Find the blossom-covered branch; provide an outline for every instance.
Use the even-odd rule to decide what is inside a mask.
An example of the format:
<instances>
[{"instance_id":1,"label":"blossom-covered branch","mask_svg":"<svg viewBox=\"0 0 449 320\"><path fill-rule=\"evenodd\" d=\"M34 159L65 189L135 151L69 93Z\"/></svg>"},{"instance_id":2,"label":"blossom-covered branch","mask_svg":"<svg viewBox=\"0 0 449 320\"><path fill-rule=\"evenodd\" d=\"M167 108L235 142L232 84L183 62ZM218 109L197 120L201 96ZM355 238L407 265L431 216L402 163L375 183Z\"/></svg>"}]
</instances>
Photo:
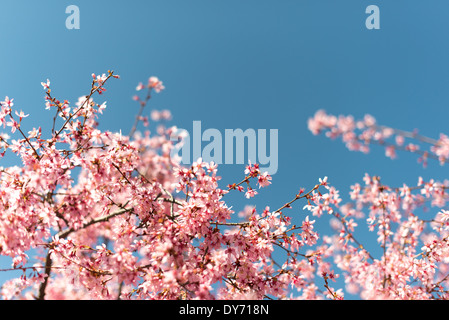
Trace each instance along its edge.
<instances>
[{"instance_id":1,"label":"blossom-covered branch","mask_svg":"<svg viewBox=\"0 0 449 320\"><path fill-rule=\"evenodd\" d=\"M20 165L0 168L0 255L12 257L12 266L0 272L21 271L22 275L3 284L0 293L3 299L166 299L344 299L346 293L368 299L448 299L449 272L449 216L447 183L417 178L417 185L388 186L382 183L380 177L367 175L351 186L346 201L325 176L308 188L291 193L286 189L282 206L273 211L268 204L262 209L249 205L235 212L228 193L239 192L250 202L262 188L272 187L273 178L256 163L250 163L243 169L243 177L222 188L217 164L198 159L189 167L170 156L175 144L170 137L177 128L166 126L172 115L166 110L151 110L151 120L159 125L154 133L137 131L141 121L146 129L150 124L143 112L153 94L165 89L158 77L149 77L147 85L139 84L137 90L147 89L146 98L134 97L140 107L129 135L98 129L98 116L107 108L105 103L98 104L93 100L106 91L105 84L111 78L120 78L111 71L100 76L94 74L90 91L75 103L54 98L49 79L43 83L46 108L56 112L48 139L39 127L26 132L26 114L12 109L14 100L7 97L1 102L0 121L11 132L0 134L1 156L10 151L17 155ZM433 157L444 163L449 159L448 143L444 134L437 140L413 133L377 125L371 115L358 122L351 117L333 117L320 110L308 123L314 135L324 131L331 138L341 137L350 149L367 152L373 142L384 146L391 157L398 149L418 153L422 160ZM330 223L331 233L318 232L317 221ZM431 145L429 150L421 151L421 144ZM405 139L413 139L416 144L405 145Z\"/></svg>"}]
</instances>

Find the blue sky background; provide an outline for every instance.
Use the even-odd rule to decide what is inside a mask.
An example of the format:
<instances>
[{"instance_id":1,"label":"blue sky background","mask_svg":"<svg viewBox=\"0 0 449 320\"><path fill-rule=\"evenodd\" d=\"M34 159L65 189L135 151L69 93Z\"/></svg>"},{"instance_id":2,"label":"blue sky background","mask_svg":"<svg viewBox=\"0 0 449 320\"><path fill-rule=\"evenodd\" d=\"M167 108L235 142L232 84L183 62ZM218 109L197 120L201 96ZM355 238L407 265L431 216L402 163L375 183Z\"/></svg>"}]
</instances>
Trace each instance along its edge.
<instances>
[{"instance_id":1,"label":"blue sky background","mask_svg":"<svg viewBox=\"0 0 449 320\"><path fill-rule=\"evenodd\" d=\"M39 126L50 131L53 113L44 110L44 94L40 82L50 79L54 96L74 102L90 89L91 73L101 74L111 69L121 76L120 80L109 81L106 94L95 101L107 100L108 107L100 122L100 128L128 133L139 107L131 98L139 81L145 82L152 75L160 77L167 89L153 98L149 106L156 109L170 109L173 115L172 125L191 130L193 120L201 120L203 129L216 128L223 133L226 128L279 129L279 170L273 177L272 186L262 190L256 199L247 200L241 195L229 198L237 211L246 204L256 204L261 210L268 204L275 210L292 198L300 187L312 188L320 177L326 176L346 200L350 184L361 181L365 172L381 176L385 183L400 187L401 183L415 184L419 176L443 180L448 177L446 168L433 161L426 170L419 166L414 155L402 154L394 161L384 157L382 149L376 148L368 155L348 151L342 143L331 141L323 136L314 136L307 130L307 121L319 108L334 114L353 114L356 118L370 113L382 124L408 130L419 128L422 134L437 138L440 132L447 132L449 109L449 43L447 39L449 2L442 0L425 1L335 0L244 0L212 1L208 0L120 1L21 1L3 0L0 4L0 43L0 97L13 97L16 107L31 115L22 124L26 129ZM222 165L218 172L224 177L223 185L242 180L244 167L239 165ZM369 30L365 28L366 7L372 4L380 6L381 30ZM81 22L79 31L65 28L66 7L72 4L79 6ZM298 203L289 214L304 217L303 203ZM9 260L0 258L0 267L9 267ZM0 283L12 275L0 272ZM9 165L8 160L1 160L3 166Z\"/></svg>"}]
</instances>

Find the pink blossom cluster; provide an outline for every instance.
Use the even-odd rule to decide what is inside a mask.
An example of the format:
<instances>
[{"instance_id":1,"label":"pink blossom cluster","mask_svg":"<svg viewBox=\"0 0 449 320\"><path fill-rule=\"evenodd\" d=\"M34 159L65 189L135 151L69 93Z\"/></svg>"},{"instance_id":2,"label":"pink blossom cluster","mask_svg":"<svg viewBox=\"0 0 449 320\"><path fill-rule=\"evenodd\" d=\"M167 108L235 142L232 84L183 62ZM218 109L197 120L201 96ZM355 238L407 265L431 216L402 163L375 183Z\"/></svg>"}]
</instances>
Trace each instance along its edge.
<instances>
[{"instance_id":1,"label":"pink blossom cluster","mask_svg":"<svg viewBox=\"0 0 449 320\"><path fill-rule=\"evenodd\" d=\"M158 93L164 89L166 89L165 88L162 81L160 81L157 77L153 76L148 79L148 82L145 86L144 84L140 82L136 88L137 92L146 88L149 89L154 89L155 92Z\"/></svg>"},{"instance_id":2,"label":"pink blossom cluster","mask_svg":"<svg viewBox=\"0 0 449 320\"><path fill-rule=\"evenodd\" d=\"M243 180L221 188L217 165L199 159L188 168L169 156L175 143L169 138L176 127L158 126L156 132L136 132L137 124L145 119L142 112L153 92L163 90L162 82L153 76L146 87L148 92L129 135L98 129L98 118L107 106L95 102L94 94L103 93L109 78L119 78L111 71L100 76L93 75L91 91L74 103L53 97L49 80L43 83L46 108L55 113L50 137L45 137L40 127L24 132L26 115L13 109L13 100L7 97L1 102L0 122L11 131L0 135L1 148L17 155L21 165L0 168L0 255L12 257L12 265L1 272L21 271L21 276L4 283L0 291L0 297L6 299L344 299L346 294L357 295L364 299L447 299L449 272L449 236L448 183L419 178L416 185L391 187L382 183L380 177L365 175L362 183L355 183L351 188L348 201L343 201L338 190L324 177L308 190L301 188L279 208L247 206L235 213L227 194L240 191L248 199L255 197L260 189L271 185L272 177L252 162L245 167ZM396 136L395 150L404 143L407 133L376 125L374 118L367 116L360 122L348 117L332 117L320 111L309 122L309 127L315 135L325 130L330 137L342 137L349 148L366 152L373 141L384 144L387 139ZM437 159L447 158L442 135L431 151ZM328 234L319 234L316 225L323 220L327 220L333 231ZM360 233L372 234L372 242L361 241ZM170 120L171 114L167 113L152 120ZM415 135L420 142L431 141Z\"/></svg>"},{"instance_id":3,"label":"pink blossom cluster","mask_svg":"<svg viewBox=\"0 0 449 320\"><path fill-rule=\"evenodd\" d=\"M2 148L17 155L22 165L0 168L0 255L12 257L12 267L1 271L21 270L23 275L2 285L0 296L5 299L235 299L289 298L294 295L304 298L322 298L330 294L336 297L339 293L331 288L325 294L312 283L326 271L326 282L334 272L322 264L319 251L305 254L305 250L316 245L319 237L314 228L314 222L307 215L297 227L284 212L295 201L305 199L329 212L328 206L339 196L328 194L326 179L322 179L306 194L303 189L289 202L276 211L267 207L261 212L254 208L243 214L236 214L225 201L227 193L242 190L248 198L257 195L256 190L270 185L273 177L259 170L258 163L246 166L244 180L220 189L216 163L206 163L199 159L191 167L185 167L170 157L173 143L169 138L175 127L159 126L154 135L147 130L128 136L98 129L98 118L107 105L94 102L94 94L104 92L107 80L118 77L111 71L100 76L93 75L91 91L74 103L53 97L49 80L43 84L47 109L55 113L50 137L45 137L40 127L27 132L22 130L25 114L12 112L13 100L7 97L1 104L5 128L12 120L11 133L20 136L14 140L2 134ZM150 77L148 92L162 90L161 81ZM286 258L279 262L274 255L275 250L285 253ZM162 119L169 118L165 112Z\"/></svg>"},{"instance_id":4,"label":"pink blossom cluster","mask_svg":"<svg viewBox=\"0 0 449 320\"><path fill-rule=\"evenodd\" d=\"M160 110L162 111L156 110L152 110L151 115L151 119L154 121L159 121L164 120L168 121L172 119L172 116L170 111L168 110Z\"/></svg>"},{"instance_id":5,"label":"pink blossom cluster","mask_svg":"<svg viewBox=\"0 0 449 320\"><path fill-rule=\"evenodd\" d=\"M439 182L432 179L424 181L420 176L416 185L392 187L381 183L381 177L365 175L363 184L354 183L349 194L351 201L343 204L334 203L333 218L330 224L339 234L323 237L324 249L326 253L333 261L345 279L346 292L359 295L362 299L448 299L449 259L449 232L447 204L449 198L447 181ZM447 161L446 147L448 148L446 136L442 134L439 140L434 140L413 132L408 132L377 125L375 119L367 114L363 120L355 121L352 116L331 116L320 110L309 121L308 125L313 134L324 132L331 138L341 137L350 150L368 152L371 144L385 145L386 155L393 158L399 149L420 154L420 161L426 162L428 158L436 159L442 164ZM376 233L373 241L379 246L375 247L372 243L362 243L357 235L360 231ZM423 152L419 151L422 143L431 144L430 150ZM404 147L405 138L414 139L418 144L411 143ZM317 210L315 206L309 206L309 210ZM394 138L395 143L388 142L389 138Z\"/></svg>"},{"instance_id":6,"label":"pink blossom cluster","mask_svg":"<svg viewBox=\"0 0 449 320\"><path fill-rule=\"evenodd\" d=\"M397 151L404 151L419 154L418 161L426 166L429 158L435 159L439 161L441 165L449 162L449 137L444 134L440 134L440 138L436 139L430 138L419 134L416 129L411 132L378 125L375 118L370 115L365 115L363 119L356 121L352 115L346 116L342 115L336 116L327 114L324 110L319 110L308 121L309 130L315 135L325 132L326 136L332 139L341 138L349 150L368 153L372 144L384 146L386 156L393 159L397 157Z\"/></svg>"},{"instance_id":7,"label":"pink blossom cluster","mask_svg":"<svg viewBox=\"0 0 449 320\"><path fill-rule=\"evenodd\" d=\"M332 226L340 233L325 240L335 262L344 275L347 292L358 295L365 299L448 299L447 282L449 275L449 256L447 214L447 210L434 208L444 208L448 198L447 185L432 181L424 182L420 178L416 186L403 185L399 188L393 188L382 184L380 178L367 175L364 178L364 185L356 184L352 186L350 196L352 201L341 206L333 214ZM368 251L369 244L363 244L357 238L357 231L360 227L358 221L366 221L367 231L375 233L379 251L377 255Z\"/></svg>"}]
</instances>

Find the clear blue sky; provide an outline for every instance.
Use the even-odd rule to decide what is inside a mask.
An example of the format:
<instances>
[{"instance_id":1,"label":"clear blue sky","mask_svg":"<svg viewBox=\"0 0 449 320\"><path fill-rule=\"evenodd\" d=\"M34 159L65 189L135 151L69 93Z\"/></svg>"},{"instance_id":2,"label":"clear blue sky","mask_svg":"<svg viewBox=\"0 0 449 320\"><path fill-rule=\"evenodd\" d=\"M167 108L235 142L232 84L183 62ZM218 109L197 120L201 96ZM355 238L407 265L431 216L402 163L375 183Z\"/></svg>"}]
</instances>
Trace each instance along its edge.
<instances>
[{"instance_id":1,"label":"clear blue sky","mask_svg":"<svg viewBox=\"0 0 449 320\"><path fill-rule=\"evenodd\" d=\"M232 198L236 211L246 204L255 204L261 209L269 204L274 210L292 198L300 187L311 188L319 178L327 175L345 199L350 185L361 180L365 172L383 177L383 181L393 185L414 184L419 176L441 180L448 178L447 169L432 161L426 170L420 167L413 156L402 154L394 161L385 158L382 150L376 148L368 155L348 151L341 143L314 136L307 130L307 119L320 109L336 114L352 114L358 118L369 112L382 124L408 130L419 128L421 133L436 138L447 129L449 110L449 50L447 14L449 2L442 0L424 1L332 0L244 0L212 1L208 0L120 1L21 1L3 0L0 5L0 39L2 46L0 53L0 97L8 96L15 99L15 106L30 114L22 126L50 128L53 114L44 110L44 94L40 82L49 78L52 84L52 92L56 97L74 102L89 90L92 72L101 73L111 69L121 76L120 80L111 81L103 98L109 106L100 121L102 129L129 132L139 106L132 99L137 83L153 75L159 77L167 88L164 92L155 96L150 105L157 109L171 109L173 116L172 124L191 131L193 120L201 120L203 128L215 128L223 132L228 128L279 129L279 169L273 178L273 184L249 202L241 196ZM381 30L369 30L365 27L366 7L372 3L380 7ZM224 184L240 181L244 168L238 165L224 165L219 168ZM76 4L80 10L80 30L69 30L65 28L66 6ZM292 215L304 216L302 202L291 211ZM9 267L9 261L0 258L0 267ZM9 275L0 274L0 283Z\"/></svg>"}]
</instances>

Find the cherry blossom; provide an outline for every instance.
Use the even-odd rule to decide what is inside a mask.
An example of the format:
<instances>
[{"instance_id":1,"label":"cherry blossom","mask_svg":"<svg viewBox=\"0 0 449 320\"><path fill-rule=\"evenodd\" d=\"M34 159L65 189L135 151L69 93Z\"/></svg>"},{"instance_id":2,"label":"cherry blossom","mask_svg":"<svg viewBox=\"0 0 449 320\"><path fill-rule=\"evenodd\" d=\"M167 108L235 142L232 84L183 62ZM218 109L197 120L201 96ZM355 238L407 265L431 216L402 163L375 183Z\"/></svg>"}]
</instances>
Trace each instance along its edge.
<instances>
[{"instance_id":1,"label":"cherry blossom","mask_svg":"<svg viewBox=\"0 0 449 320\"><path fill-rule=\"evenodd\" d=\"M276 181L256 163L249 162L242 170L242 178L222 187L219 165L198 159L189 167L170 156L175 143L169 138L175 128L167 124L173 117L168 110L150 110L151 123L143 112L155 94L165 89L158 77L149 77L147 85L139 84L137 90L147 89L145 97L135 96L131 99L139 104L135 123L128 135L99 129L98 124L107 104L96 102L111 78L120 79L111 71L100 75L92 74L91 90L74 103L54 97L49 80L41 83L45 92L43 107L54 114L52 132L28 126L29 116L14 108L13 99L7 97L1 102L0 119L5 131L0 136L1 149L16 155L20 165L0 168L0 254L11 258L11 268L2 268L2 272L21 271L23 275L3 283L0 292L1 299L345 299L355 295L363 299L447 299L449 275L449 235L448 182L418 177L416 185L388 186L380 177L367 174L348 188L343 197L324 173L312 186L298 186L298 191L286 191L281 207L248 205L240 210L234 209L231 192L251 203ZM382 126L369 114L359 121L350 116L331 116L320 110L307 122L312 134L324 133L331 138L341 138L349 149L368 153L373 143L385 147L387 156L394 157L399 151L417 153L421 163L431 159L443 164L448 160L447 135L434 140L418 134ZM372 243L361 242L360 233L371 234ZM320 226L323 222L329 224L331 231L323 234ZM154 121L157 126L155 131L148 130ZM422 143L431 144L425 152ZM145 131L137 130L142 121Z\"/></svg>"}]
</instances>

